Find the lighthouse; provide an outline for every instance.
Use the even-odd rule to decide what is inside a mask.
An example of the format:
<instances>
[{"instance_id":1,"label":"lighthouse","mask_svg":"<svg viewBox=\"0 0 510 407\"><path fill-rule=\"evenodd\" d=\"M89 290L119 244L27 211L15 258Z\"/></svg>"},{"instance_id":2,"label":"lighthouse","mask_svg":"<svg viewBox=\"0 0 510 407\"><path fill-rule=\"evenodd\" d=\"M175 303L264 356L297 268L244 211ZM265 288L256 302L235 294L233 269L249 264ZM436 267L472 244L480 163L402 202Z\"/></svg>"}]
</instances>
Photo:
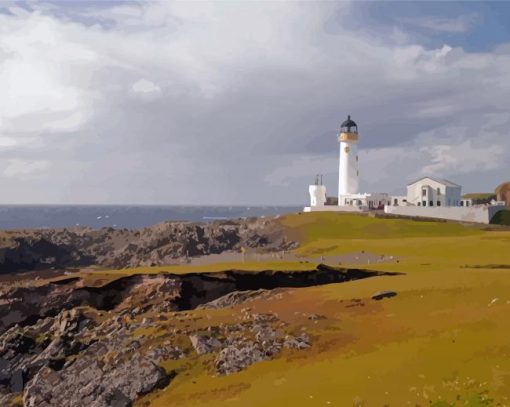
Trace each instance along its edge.
<instances>
[{"instance_id":1,"label":"lighthouse","mask_svg":"<svg viewBox=\"0 0 510 407\"><path fill-rule=\"evenodd\" d=\"M355 195L359 193L359 187L358 176L359 178L357 149L358 135L358 129L357 124L353 121L350 116L342 123L338 137L338 141L340 142L339 163L338 205L345 205L346 196Z\"/></svg>"},{"instance_id":2,"label":"lighthouse","mask_svg":"<svg viewBox=\"0 0 510 407\"><path fill-rule=\"evenodd\" d=\"M305 212L327 211L344 212L365 212L371 210L381 210L386 205L390 203L390 198L389 194L384 192L364 193L359 193L359 179L357 146L359 134L357 124L348 116L346 120L341 124L338 139L340 145L339 156L338 200L332 197L326 197L326 188L322 182L322 176L316 179L314 186L309 184L310 206L304 208Z\"/></svg>"}]
</instances>

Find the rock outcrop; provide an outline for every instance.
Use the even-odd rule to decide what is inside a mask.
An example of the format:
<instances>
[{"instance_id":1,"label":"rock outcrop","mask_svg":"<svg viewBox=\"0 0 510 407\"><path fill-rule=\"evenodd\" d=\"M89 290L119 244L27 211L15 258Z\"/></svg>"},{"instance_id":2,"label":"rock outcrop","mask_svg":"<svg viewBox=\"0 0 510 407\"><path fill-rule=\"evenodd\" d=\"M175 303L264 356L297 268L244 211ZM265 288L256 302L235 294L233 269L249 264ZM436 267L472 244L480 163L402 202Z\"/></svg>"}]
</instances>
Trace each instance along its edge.
<instances>
[{"instance_id":1,"label":"rock outcrop","mask_svg":"<svg viewBox=\"0 0 510 407\"><path fill-rule=\"evenodd\" d=\"M213 309L229 307L237 305L246 302L257 300L270 298L278 295L277 289L273 290L261 289L257 290L234 291L223 296L217 299L199 306L199 308L204 309Z\"/></svg>"},{"instance_id":2,"label":"rock outcrop","mask_svg":"<svg viewBox=\"0 0 510 407\"><path fill-rule=\"evenodd\" d=\"M100 407L120 406L127 407L140 396L160 387L166 386L170 379L166 372L150 359L137 355L124 361L114 360L107 364L100 363L97 359L107 352L108 348L99 344L94 344L78 359L59 371L48 368L41 369L28 385L24 393L24 406L29 407L41 407L62 406L79 407L83 406Z\"/></svg>"},{"instance_id":3,"label":"rock outcrop","mask_svg":"<svg viewBox=\"0 0 510 407\"><path fill-rule=\"evenodd\" d=\"M167 264L190 257L222 253L226 251L239 251L241 247L264 249L270 251L287 250L296 246L295 242L286 240L282 227L273 219L253 218L246 219L197 223L189 222L166 222L137 230L105 228L98 230L87 228L20 230L3 232L0 237L0 273L56 268L80 267L94 265L115 268L161 265Z\"/></svg>"},{"instance_id":4,"label":"rock outcrop","mask_svg":"<svg viewBox=\"0 0 510 407\"><path fill-rule=\"evenodd\" d=\"M207 335L200 335L194 334L189 336L191 343L197 354L201 355L206 353L210 353L222 347L222 343L218 339Z\"/></svg>"},{"instance_id":5,"label":"rock outcrop","mask_svg":"<svg viewBox=\"0 0 510 407\"><path fill-rule=\"evenodd\" d=\"M259 343L251 341L239 341L222 349L219 353L215 361L215 368L218 374L222 375L234 373L239 371L254 363L264 360L270 359L270 354L279 352L279 347L276 346L276 349L267 350Z\"/></svg>"},{"instance_id":6,"label":"rock outcrop","mask_svg":"<svg viewBox=\"0 0 510 407\"><path fill-rule=\"evenodd\" d=\"M84 287L80 279L67 279L41 286L19 287L0 295L0 334L16 324L28 325L42 318L55 316L64 310L80 306L90 306L96 309L107 311L114 309L119 312L130 308L134 300L139 304L138 311L151 309L158 312L193 309L201 305L214 307L214 301L225 305L239 303L243 297L247 299L255 295L269 295L261 291L255 294L251 291L261 290L270 290L283 287L303 287L349 281L385 274L392 274L359 269L342 269L319 265L316 269L307 271L272 271L248 272L233 270L217 273L191 273L182 275L166 273L128 276L120 278L100 287Z\"/></svg>"},{"instance_id":7,"label":"rock outcrop","mask_svg":"<svg viewBox=\"0 0 510 407\"><path fill-rule=\"evenodd\" d=\"M84 317L79 310L74 309L70 311L64 311L54 318L46 318L39 320L36 324L23 328L17 325L8 330L4 335L0 336L0 383L11 392L20 392L26 383L40 370L45 367L58 370L63 364L67 357L77 354L88 347L76 336L90 325L91 321Z\"/></svg>"},{"instance_id":8,"label":"rock outcrop","mask_svg":"<svg viewBox=\"0 0 510 407\"><path fill-rule=\"evenodd\" d=\"M126 276L99 287L86 286L80 278L70 278L47 284L40 283L24 286L13 283L11 287L3 287L0 296L0 401L5 405L22 394L25 407L72 406L129 406L145 394L167 385L178 372L162 369L163 362L189 357L207 359L213 376L236 373L255 363L277 357L283 351L302 351L313 345L300 326L291 328L273 312L256 313L246 306L231 315L233 322L198 326L194 320L207 317L217 309L245 305L256 306L255 301L269 301L281 299L286 287L302 287L346 281L385 274L357 269L337 269L321 265L315 270L290 272L248 272L230 270L218 273L186 274L181 275L168 273ZM324 318L317 315L301 313L303 321L315 323ZM194 310L202 306L210 311Z\"/></svg>"}]
</instances>

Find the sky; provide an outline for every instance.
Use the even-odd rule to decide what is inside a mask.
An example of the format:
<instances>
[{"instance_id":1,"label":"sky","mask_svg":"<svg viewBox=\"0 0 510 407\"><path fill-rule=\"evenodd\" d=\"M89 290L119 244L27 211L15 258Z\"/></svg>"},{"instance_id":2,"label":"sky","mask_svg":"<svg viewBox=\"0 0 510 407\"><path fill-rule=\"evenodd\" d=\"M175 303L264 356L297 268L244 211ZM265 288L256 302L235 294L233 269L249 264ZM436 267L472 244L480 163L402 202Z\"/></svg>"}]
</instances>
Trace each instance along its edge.
<instances>
[{"instance_id":1,"label":"sky","mask_svg":"<svg viewBox=\"0 0 510 407\"><path fill-rule=\"evenodd\" d=\"M406 183L425 175L446 178L463 185L463 192L485 192L510 179L510 2L362 2L280 2L218 1L212 2L0 1L0 203L227 205L299 205L308 203L308 186L319 172L323 174L328 196L336 196L338 180L338 128L349 113L358 124L359 133L360 192L386 192L403 195Z\"/></svg>"}]
</instances>

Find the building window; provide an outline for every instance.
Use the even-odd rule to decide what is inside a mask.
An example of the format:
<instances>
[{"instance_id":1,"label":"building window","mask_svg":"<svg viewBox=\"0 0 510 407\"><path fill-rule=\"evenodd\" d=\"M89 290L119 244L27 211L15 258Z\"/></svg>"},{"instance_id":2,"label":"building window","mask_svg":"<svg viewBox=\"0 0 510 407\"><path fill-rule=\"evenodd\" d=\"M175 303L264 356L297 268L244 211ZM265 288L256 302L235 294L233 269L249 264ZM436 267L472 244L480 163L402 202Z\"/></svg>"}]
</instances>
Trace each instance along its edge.
<instances>
[{"instance_id":1,"label":"building window","mask_svg":"<svg viewBox=\"0 0 510 407\"><path fill-rule=\"evenodd\" d=\"M437 195L440 195L441 193L439 186L436 191L437 191Z\"/></svg>"},{"instance_id":2,"label":"building window","mask_svg":"<svg viewBox=\"0 0 510 407\"><path fill-rule=\"evenodd\" d=\"M429 206L432 206L430 207L434 206L433 203L432 199L430 202L429 200Z\"/></svg>"},{"instance_id":3,"label":"building window","mask_svg":"<svg viewBox=\"0 0 510 407\"><path fill-rule=\"evenodd\" d=\"M426 196L426 189L422 189L422 196Z\"/></svg>"},{"instance_id":4,"label":"building window","mask_svg":"<svg viewBox=\"0 0 510 407\"><path fill-rule=\"evenodd\" d=\"M448 199L448 206L451 206L451 201L452 200Z\"/></svg>"},{"instance_id":5,"label":"building window","mask_svg":"<svg viewBox=\"0 0 510 407\"><path fill-rule=\"evenodd\" d=\"M417 202L419 203L416 205L421 206L421 202Z\"/></svg>"},{"instance_id":6,"label":"building window","mask_svg":"<svg viewBox=\"0 0 510 407\"><path fill-rule=\"evenodd\" d=\"M425 206L427 206L427 202L426 201L422 201L422 205Z\"/></svg>"},{"instance_id":7,"label":"building window","mask_svg":"<svg viewBox=\"0 0 510 407\"><path fill-rule=\"evenodd\" d=\"M461 201L460 204L460 206L464 206L464 201Z\"/></svg>"},{"instance_id":8,"label":"building window","mask_svg":"<svg viewBox=\"0 0 510 407\"><path fill-rule=\"evenodd\" d=\"M470 202L468 201L466 201L466 206L470 206Z\"/></svg>"},{"instance_id":9,"label":"building window","mask_svg":"<svg viewBox=\"0 0 510 407\"><path fill-rule=\"evenodd\" d=\"M403 202L407 202L407 199L403 199Z\"/></svg>"},{"instance_id":10,"label":"building window","mask_svg":"<svg viewBox=\"0 0 510 407\"><path fill-rule=\"evenodd\" d=\"M437 202L437 206L441 206L441 201L438 200Z\"/></svg>"}]
</instances>

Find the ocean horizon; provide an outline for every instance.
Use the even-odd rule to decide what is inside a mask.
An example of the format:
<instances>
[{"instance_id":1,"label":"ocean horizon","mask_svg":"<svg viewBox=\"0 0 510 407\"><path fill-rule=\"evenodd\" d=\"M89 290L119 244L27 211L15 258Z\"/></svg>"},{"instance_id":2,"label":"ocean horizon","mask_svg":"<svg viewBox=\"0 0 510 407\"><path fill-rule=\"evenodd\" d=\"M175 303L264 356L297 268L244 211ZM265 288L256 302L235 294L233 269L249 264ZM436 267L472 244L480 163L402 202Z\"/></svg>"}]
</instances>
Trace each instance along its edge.
<instances>
[{"instance_id":1,"label":"ocean horizon","mask_svg":"<svg viewBox=\"0 0 510 407\"><path fill-rule=\"evenodd\" d=\"M184 205L71 205L49 204L13 204L11 205L0 205L0 229L52 228L84 226L94 228L112 227L117 228L140 228L166 221L206 221L223 220L252 217L273 216L299 211L303 207L293 206L287 206L255 205L251 206L207 205L200 206Z\"/></svg>"}]
</instances>

